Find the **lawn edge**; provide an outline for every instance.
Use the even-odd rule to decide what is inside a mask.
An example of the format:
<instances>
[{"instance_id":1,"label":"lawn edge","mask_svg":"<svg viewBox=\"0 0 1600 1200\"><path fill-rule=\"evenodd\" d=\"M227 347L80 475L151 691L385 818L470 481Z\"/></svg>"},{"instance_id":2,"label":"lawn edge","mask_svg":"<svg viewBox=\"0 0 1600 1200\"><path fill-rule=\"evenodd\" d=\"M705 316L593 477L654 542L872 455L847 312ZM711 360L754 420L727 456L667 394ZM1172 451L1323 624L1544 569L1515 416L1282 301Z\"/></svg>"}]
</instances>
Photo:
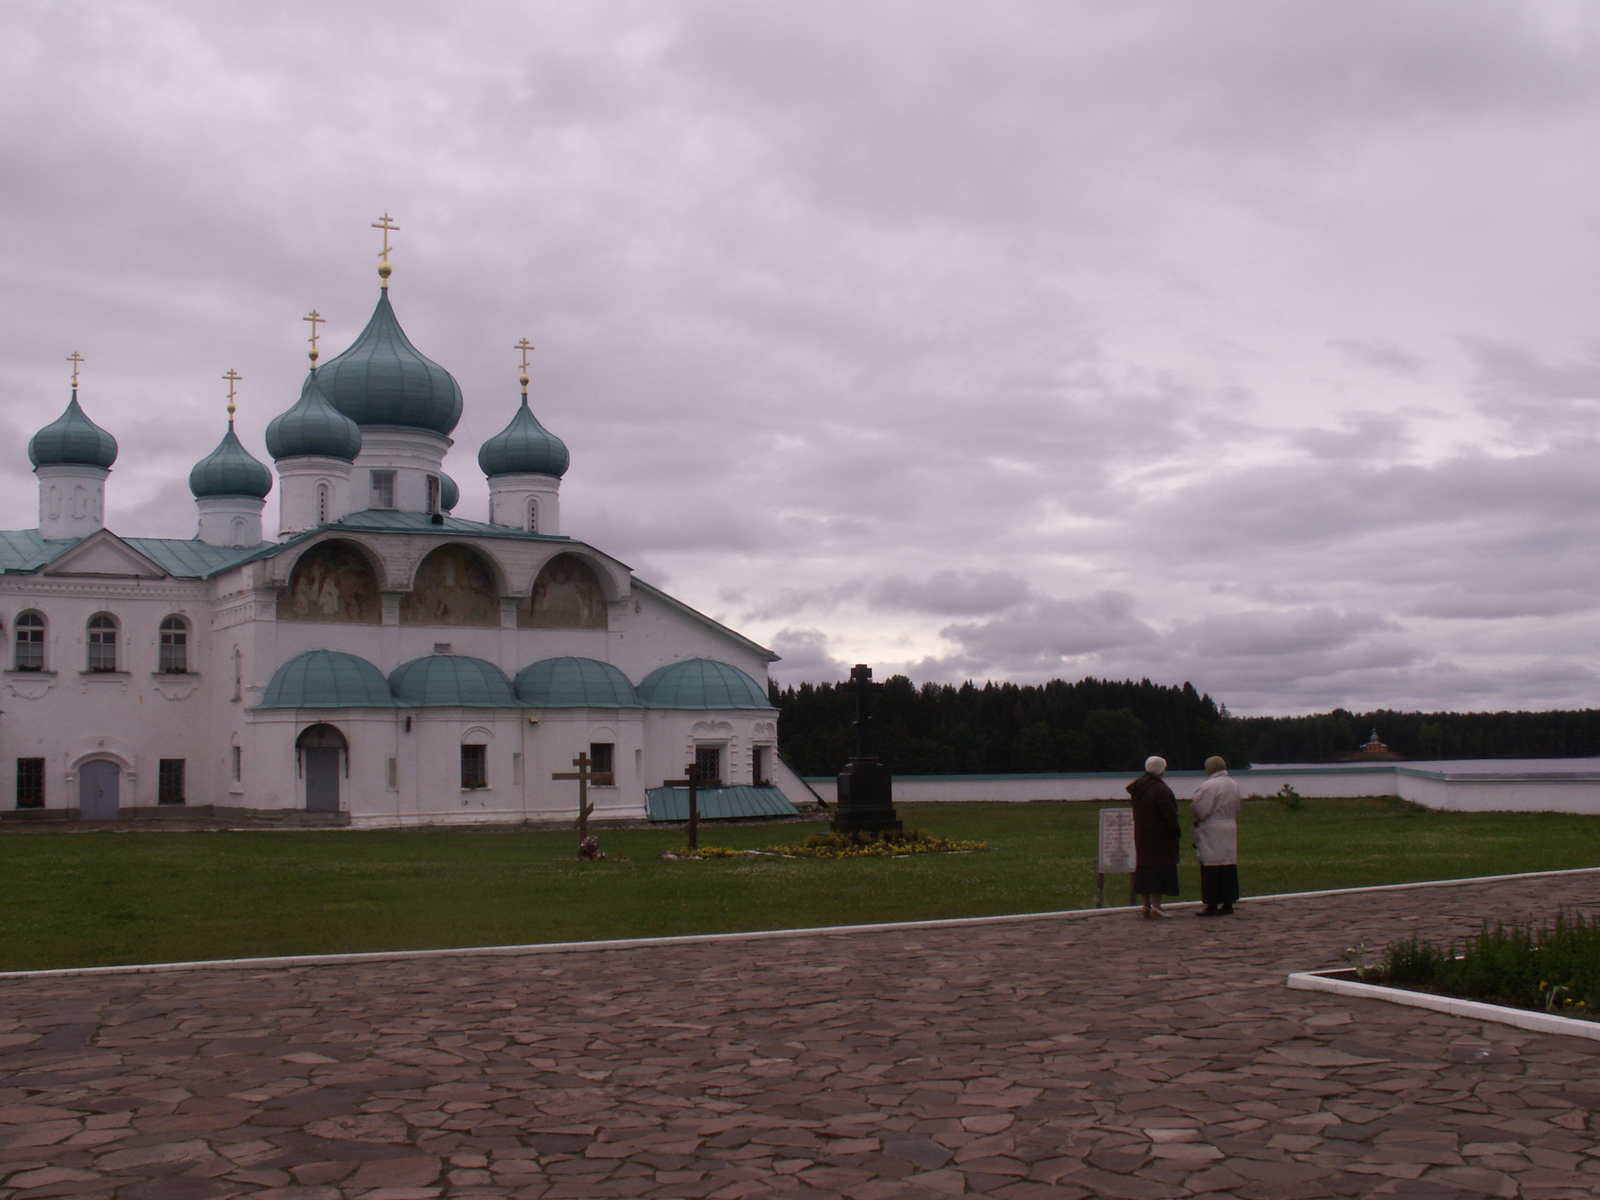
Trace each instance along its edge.
<instances>
[{"instance_id":1,"label":"lawn edge","mask_svg":"<svg viewBox=\"0 0 1600 1200\"><path fill-rule=\"evenodd\" d=\"M619 939L426 949L338 953L38 969L0 972L0 980L57 978L88 975L139 974L205 969L258 969L368 963L445 957L512 956L549 953L593 952L690 944L962 927L1029 921L1065 919L1122 914L1137 910L1137 905L967 917ZM1600 867L1589 867L1273 894L1248 898L1250 903L1477 884L1572 875L1600 873ZM1198 901L1170 903L1167 908L1193 908Z\"/></svg>"},{"instance_id":2,"label":"lawn edge","mask_svg":"<svg viewBox=\"0 0 1600 1200\"><path fill-rule=\"evenodd\" d=\"M1349 970L1343 967L1337 971L1298 972L1288 975L1288 988L1371 999L1511 1026L1535 1032L1600 1040L1600 1023L1465 999L1419 992L1358 981L1331 977Z\"/></svg>"}]
</instances>

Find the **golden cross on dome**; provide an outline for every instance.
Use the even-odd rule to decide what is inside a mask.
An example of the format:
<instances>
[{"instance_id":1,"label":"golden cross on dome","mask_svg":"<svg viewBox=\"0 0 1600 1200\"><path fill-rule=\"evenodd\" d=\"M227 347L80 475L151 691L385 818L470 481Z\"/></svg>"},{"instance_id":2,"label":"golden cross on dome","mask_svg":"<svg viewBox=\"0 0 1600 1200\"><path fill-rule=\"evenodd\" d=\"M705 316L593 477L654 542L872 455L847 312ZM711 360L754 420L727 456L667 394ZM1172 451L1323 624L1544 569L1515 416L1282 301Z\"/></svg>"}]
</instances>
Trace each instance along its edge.
<instances>
[{"instance_id":1,"label":"golden cross on dome","mask_svg":"<svg viewBox=\"0 0 1600 1200\"><path fill-rule=\"evenodd\" d=\"M236 410L235 395L235 384L244 378L231 367L221 378L229 382L227 411L230 427L233 423Z\"/></svg>"},{"instance_id":2,"label":"golden cross on dome","mask_svg":"<svg viewBox=\"0 0 1600 1200\"><path fill-rule=\"evenodd\" d=\"M311 323L310 347L309 356L314 371L319 356L317 345L318 336L317 327L318 323L325 323L325 318L322 318L317 310L313 310L301 320Z\"/></svg>"},{"instance_id":3,"label":"golden cross on dome","mask_svg":"<svg viewBox=\"0 0 1600 1200\"><path fill-rule=\"evenodd\" d=\"M78 387L79 365L84 361L86 361L80 353L75 350L67 357L67 361L73 362L71 386L75 393Z\"/></svg>"},{"instance_id":4,"label":"golden cross on dome","mask_svg":"<svg viewBox=\"0 0 1600 1200\"><path fill-rule=\"evenodd\" d=\"M379 274L384 288L388 287L388 279L392 269L388 260L390 248L389 243L389 233L399 231L400 227L394 224L389 214L385 213L378 222L373 223L371 227L381 229L383 233L383 246L380 256Z\"/></svg>"},{"instance_id":5,"label":"golden cross on dome","mask_svg":"<svg viewBox=\"0 0 1600 1200\"><path fill-rule=\"evenodd\" d=\"M520 383L524 397L526 395L529 383L528 369L529 365L529 352L535 348L525 336L513 347L521 351L521 366Z\"/></svg>"}]
</instances>

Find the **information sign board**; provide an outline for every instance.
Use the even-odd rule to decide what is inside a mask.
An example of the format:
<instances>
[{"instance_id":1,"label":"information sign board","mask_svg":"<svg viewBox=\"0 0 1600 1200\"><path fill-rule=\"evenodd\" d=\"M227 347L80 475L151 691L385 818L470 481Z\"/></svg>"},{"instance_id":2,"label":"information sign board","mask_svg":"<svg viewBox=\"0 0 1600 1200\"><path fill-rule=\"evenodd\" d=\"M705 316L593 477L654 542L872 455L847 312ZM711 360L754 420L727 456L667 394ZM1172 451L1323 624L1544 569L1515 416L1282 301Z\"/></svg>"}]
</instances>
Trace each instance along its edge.
<instances>
[{"instance_id":1,"label":"information sign board","mask_svg":"<svg viewBox=\"0 0 1600 1200\"><path fill-rule=\"evenodd\" d=\"M1102 874L1133 874L1136 865L1132 808L1116 808L1106 807L1099 810L1098 864L1097 873Z\"/></svg>"}]
</instances>

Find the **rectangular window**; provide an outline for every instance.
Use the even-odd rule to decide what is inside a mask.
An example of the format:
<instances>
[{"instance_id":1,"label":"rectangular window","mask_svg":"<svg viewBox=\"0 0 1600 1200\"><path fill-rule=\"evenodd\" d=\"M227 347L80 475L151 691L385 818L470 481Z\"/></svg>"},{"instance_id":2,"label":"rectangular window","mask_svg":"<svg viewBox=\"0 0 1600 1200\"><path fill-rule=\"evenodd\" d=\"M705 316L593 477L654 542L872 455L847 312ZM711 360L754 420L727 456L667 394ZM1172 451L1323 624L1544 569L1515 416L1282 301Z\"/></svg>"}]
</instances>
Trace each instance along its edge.
<instances>
[{"instance_id":1,"label":"rectangular window","mask_svg":"<svg viewBox=\"0 0 1600 1200\"><path fill-rule=\"evenodd\" d=\"M379 471L371 471L372 507L376 509L391 509L395 507L395 471Z\"/></svg>"},{"instance_id":2,"label":"rectangular window","mask_svg":"<svg viewBox=\"0 0 1600 1200\"><path fill-rule=\"evenodd\" d=\"M757 785L770 783L768 761L772 748L765 746L754 746L752 750L752 784Z\"/></svg>"},{"instance_id":3,"label":"rectangular window","mask_svg":"<svg viewBox=\"0 0 1600 1200\"><path fill-rule=\"evenodd\" d=\"M231 776L234 783L242 782L242 748L238 746L231 746Z\"/></svg>"},{"instance_id":4,"label":"rectangular window","mask_svg":"<svg viewBox=\"0 0 1600 1200\"><path fill-rule=\"evenodd\" d=\"M160 639L159 654L159 670L163 673L184 673L188 672L187 657L187 626L178 618L168 618L162 622L159 632Z\"/></svg>"},{"instance_id":5,"label":"rectangular window","mask_svg":"<svg viewBox=\"0 0 1600 1200\"><path fill-rule=\"evenodd\" d=\"M523 768L523 755L519 752L512 755L512 782L514 786L520 786L524 783Z\"/></svg>"},{"instance_id":6,"label":"rectangular window","mask_svg":"<svg viewBox=\"0 0 1600 1200\"><path fill-rule=\"evenodd\" d=\"M87 631L87 667L90 672L113 672L117 671L116 652L117 629L114 622L108 617L101 615L90 619Z\"/></svg>"},{"instance_id":7,"label":"rectangular window","mask_svg":"<svg viewBox=\"0 0 1600 1200\"><path fill-rule=\"evenodd\" d=\"M593 783L603 786L614 786L614 743L592 743L589 747L590 769Z\"/></svg>"},{"instance_id":8,"label":"rectangular window","mask_svg":"<svg viewBox=\"0 0 1600 1200\"><path fill-rule=\"evenodd\" d=\"M722 777L722 746L697 746L695 754L695 760L698 771L698 778L701 785L720 786Z\"/></svg>"},{"instance_id":9,"label":"rectangular window","mask_svg":"<svg viewBox=\"0 0 1600 1200\"><path fill-rule=\"evenodd\" d=\"M15 669L19 671L41 671L44 667L44 643L45 627L42 617L32 613L23 615L17 619L15 639Z\"/></svg>"},{"instance_id":10,"label":"rectangular window","mask_svg":"<svg viewBox=\"0 0 1600 1200\"><path fill-rule=\"evenodd\" d=\"M487 787L486 763L486 745L461 745L461 788L466 789L481 789Z\"/></svg>"},{"instance_id":11,"label":"rectangular window","mask_svg":"<svg viewBox=\"0 0 1600 1200\"><path fill-rule=\"evenodd\" d=\"M441 484L439 476L429 475L427 479L427 510L429 514L438 514L441 510Z\"/></svg>"},{"instance_id":12,"label":"rectangular window","mask_svg":"<svg viewBox=\"0 0 1600 1200\"><path fill-rule=\"evenodd\" d=\"M45 758L17 758L16 807L22 809L44 807L45 800L44 779Z\"/></svg>"},{"instance_id":13,"label":"rectangular window","mask_svg":"<svg viewBox=\"0 0 1600 1200\"><path fill-rule=\"evenodd\" d=\"M398 761L396 757L389 757L387 761L386 784L388 791L398 791Z\"/></svg>"},{"instance_id":14,"label":"rectangular window","mask_svg":"<svg viewBox=\"0 0 1600 1200\"><path fill-rule=\"evenodd\" d=\"M185 804L185 759L160 759L158 765L158 804Z\"/></svg>"}]
</instances>

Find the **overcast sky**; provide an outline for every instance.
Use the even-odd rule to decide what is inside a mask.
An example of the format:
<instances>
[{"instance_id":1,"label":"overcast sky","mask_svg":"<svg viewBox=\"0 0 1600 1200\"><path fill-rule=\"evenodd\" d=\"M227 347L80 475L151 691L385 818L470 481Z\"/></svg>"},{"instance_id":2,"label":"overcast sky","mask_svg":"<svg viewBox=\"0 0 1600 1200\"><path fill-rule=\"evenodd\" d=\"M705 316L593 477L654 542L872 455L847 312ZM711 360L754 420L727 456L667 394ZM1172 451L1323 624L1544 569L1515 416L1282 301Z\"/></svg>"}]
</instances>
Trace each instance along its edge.
<instances>
[{"instance_id":1,"label":"overcast sky","mask_svg":"<svg viewBox=\"0 0 1600 1200\"><path fill-rule=\"evenodd\" d=\"M225 369L242 372L240 435L261 458L264 424L298 396L308 308L325 314L324 356L349 344L376 300L377 216L397 219L392 300L409 335L462 382L467 408L447 464L464 493L456 515L483 519L487 495L475 451L514 411L519 337L535 341L534 410L573 453L563 488L564 530L783 654L778 679L835 679L856 660L925 680L1145 677L1194 684L1241 713L1391 706L1450 709L1592 707L1600 696L1600 5L1469 0L963 3L302 3L242 4L11 2L0 8L0 496L8 529L37 524L26 439L66 403L69 351L84 353L83 405L122 445L108 492L108 525L124 535L193 536L187 471L222 435Z\"/></svg>"}]
</instances>

